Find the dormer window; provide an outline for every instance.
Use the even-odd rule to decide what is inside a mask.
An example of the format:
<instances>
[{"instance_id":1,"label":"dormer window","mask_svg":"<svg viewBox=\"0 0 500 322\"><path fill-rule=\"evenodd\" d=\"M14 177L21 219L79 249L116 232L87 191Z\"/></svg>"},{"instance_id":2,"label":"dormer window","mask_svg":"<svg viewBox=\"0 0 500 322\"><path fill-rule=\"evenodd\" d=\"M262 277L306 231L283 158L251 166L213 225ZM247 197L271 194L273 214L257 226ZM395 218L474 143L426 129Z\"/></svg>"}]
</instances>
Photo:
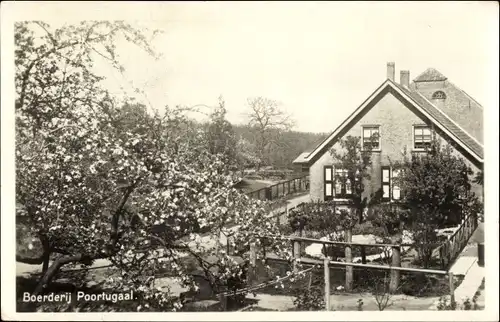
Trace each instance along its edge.
<instances>
[{"instance_id":1,"label":"dormer window","mask_svg":"<svg viewBox=\"0 0 500 322\"><path fill-rule=\"evenodd\" d=\"M433 92L432 99L446 99L446 94L442 91L438 91L434 93Z\"/></svg>"}]
</instances>

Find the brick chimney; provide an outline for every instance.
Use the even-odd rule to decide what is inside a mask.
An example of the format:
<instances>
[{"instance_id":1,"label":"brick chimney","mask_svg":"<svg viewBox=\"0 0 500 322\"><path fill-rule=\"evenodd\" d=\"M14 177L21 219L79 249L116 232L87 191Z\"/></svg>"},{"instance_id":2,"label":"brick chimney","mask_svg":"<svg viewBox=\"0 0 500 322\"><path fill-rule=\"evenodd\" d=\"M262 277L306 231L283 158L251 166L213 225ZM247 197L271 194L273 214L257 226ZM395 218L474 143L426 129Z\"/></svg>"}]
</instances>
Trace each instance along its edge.
<instances>
[{"instance_id":1,"label":"brick chimney","mask_svg":"<svg viewBox=\"0 0 500 322\"><path fill-rule=\"evenodd\" d=\"M403 87L409 88L409 77L410 79L409 71L407 70L401 70L400 73L400 85L405 86Z\"/></svg>"},{"instance_id":2,"label":"brick chimney","mask_svg":"<svg viewBox=\"0 0 500 322\"><path fill-rule=\"evenodd\" d=\"M393 62L388 62L387 65L387 79L389 79L393 81L395 81L395 63Z\"/></svg>"}]
</instances>

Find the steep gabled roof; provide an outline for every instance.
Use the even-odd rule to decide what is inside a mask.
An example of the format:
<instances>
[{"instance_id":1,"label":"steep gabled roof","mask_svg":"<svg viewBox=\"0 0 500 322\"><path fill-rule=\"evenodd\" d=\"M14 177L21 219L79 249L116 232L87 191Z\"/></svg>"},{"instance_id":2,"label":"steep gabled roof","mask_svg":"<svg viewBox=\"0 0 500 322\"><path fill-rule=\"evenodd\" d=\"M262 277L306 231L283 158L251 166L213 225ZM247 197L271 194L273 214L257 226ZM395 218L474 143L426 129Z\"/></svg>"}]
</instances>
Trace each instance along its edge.
<instances>
[{"instance_id":1,"label":"steep gabled roof","mask_svg":"<svg viewBox=\"0 0 500 322\"><path fill-rule=\"evenodd\" d=\"M477 141L474 137L469 134L463 129L454 121L438 108L429 101L421 94L415 91L412 91L396 83L393 84L396 86L407 95L411 97L414 101L424 109L432 116L431 120L435 122L439 122L441 124L447 129L459 140L472 150L476 155L483 159L483 145Z\"/></svg>"},{"instance_id":2,"label":"steep gabled roof","mask_svg":"<svg viewBox=\"0 0 500 322\"><path fill-rule=\"evenodd\" d=\"M384 90L389 87L393 89L438 127L458 144L468 152L479 162L483 163L483 145L481 144L445 114L436 107L418 92L412 91L388 79L380 86L338 127L306 157L306 161L310 162L329 145L335 140L345 127L346 127Z\"/></svg>"},{"instance_id":3,"label":"steep gabled roof","mask_svg":"<svg viewBox=\"0 0 500 322\"><path fill-rule=\"evenodd\" d=\"M440 73L440 72L433 68L429 68L426 70L414 79L414 82L425 82L442 81L447 80L447 77Z\"/></svg>"}]
</instances>

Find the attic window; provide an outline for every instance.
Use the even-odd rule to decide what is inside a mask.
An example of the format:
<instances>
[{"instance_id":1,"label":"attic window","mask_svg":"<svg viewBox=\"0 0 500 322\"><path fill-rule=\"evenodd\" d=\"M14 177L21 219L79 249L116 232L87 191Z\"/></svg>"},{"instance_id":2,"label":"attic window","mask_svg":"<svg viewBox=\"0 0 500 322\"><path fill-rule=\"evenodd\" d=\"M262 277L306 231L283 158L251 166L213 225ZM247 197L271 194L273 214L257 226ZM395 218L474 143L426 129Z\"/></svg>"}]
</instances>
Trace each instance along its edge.
<instances>
[{"instance_id":1,"label":"attic window","mask_svg":"<svg viewBox=\"0 0 500 322\"><path fill-rule=\"evenodd\" d=\"M438 91L434 93L433 92L432 99L446 99L446 94L442 91Z\"/></svg>"}]
</instances>

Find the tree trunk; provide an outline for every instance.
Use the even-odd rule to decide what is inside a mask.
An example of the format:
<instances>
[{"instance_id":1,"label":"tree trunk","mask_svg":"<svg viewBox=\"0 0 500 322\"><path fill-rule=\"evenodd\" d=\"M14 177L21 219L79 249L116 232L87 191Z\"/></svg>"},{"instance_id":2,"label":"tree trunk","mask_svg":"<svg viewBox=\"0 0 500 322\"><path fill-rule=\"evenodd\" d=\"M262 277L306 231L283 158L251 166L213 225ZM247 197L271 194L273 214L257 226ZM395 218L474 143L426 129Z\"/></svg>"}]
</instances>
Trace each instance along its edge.
<instances>
[{"instance_id":1,"label":"tree trunk","mask_svg":"<svg viewBox=\"0 0 500 322\"><path fill-rule=\"evenodd\" d=\"M83 259L83 255L77 255L75 256L71 256L57 259L47 270L40 281L32 294L33 295L37 295L41 293L47 286L55 275L63 265L73 262L77 262Z\"/></svg>"},{"instance_id":2,"label":"tree trunk","mask_svg":"<svg viewBox=\"0 0 500 322\"><path fill-rule=\"evenodd\" d=\"M41 238L41 240L43 248L43 257L42 274L44 274L47 272L49 265L50 258L51 252L50 246L49 242L47 238Z\"/></svg>"},{"instance_id":3,"label":"tree trunk","mask_svg":"<svg viewBox=\"0 0 500 322\"><path fill-rule=\"evenodd\" d=\"M46 250L48 251L44 251L43 258L42 274L45 274L47 271L49 266L50 256L50 250Z\"/></svg>"},{"instance_id":4,"label":"tree trunk","mask_svg":"<svg viewBox=\"0 0 500 322\"><path fill-rule=\"evenodd\" d=\"M39 282L37 286L31 295L35 295L36 296L42 293L62 266L69 263L74 262L78 262L83 259L83 255L74 255L76 256L71 256L57 259L47 270ZM34 303L29 302L25 302L22 306L22 311L27 311L34 307Z\"/></svg>"},{"instance_id":5,"label":"tree trunk","mask_svg":"<svg viewBox=\"0 0 500 322\"><path fill-rule=\"evenodd\" d=\"M358 214L358 220L359 224L363 223L363 210L362 208L358 208L357 210Z\"/></svg>"}]
</instances>

